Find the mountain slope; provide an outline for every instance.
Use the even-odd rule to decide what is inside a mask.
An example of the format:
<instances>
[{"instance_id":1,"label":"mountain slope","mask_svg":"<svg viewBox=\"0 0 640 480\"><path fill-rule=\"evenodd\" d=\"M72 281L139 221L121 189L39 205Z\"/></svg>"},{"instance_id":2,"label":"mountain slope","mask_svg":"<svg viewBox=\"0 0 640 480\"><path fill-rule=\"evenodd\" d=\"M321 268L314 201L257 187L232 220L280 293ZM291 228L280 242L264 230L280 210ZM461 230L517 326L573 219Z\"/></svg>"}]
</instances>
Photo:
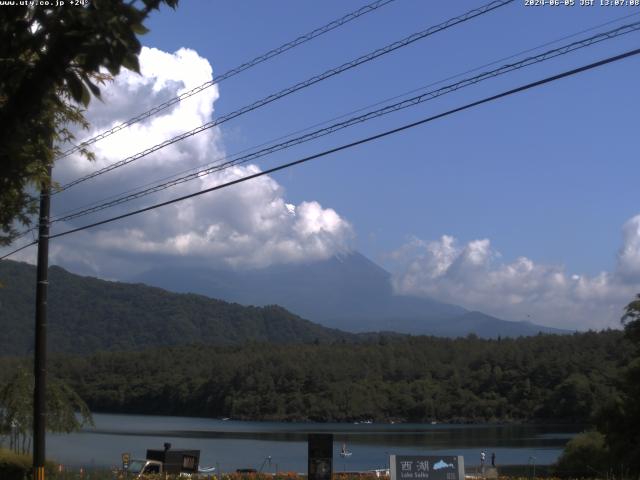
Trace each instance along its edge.
<instances>
[{"instance_id":1,"label":"mountain slope","mask_svg":"<svg viewBox=\"0 0 640 480\"><path fill-rule=\"evenodd\" d=\"M248 305L278 304L295 313L314 322L330 327L352 332L382 331L455 337L473 333L486 338L505 336L533 335L541 331L548 333L568 333L560 330L527 323L506 321L478 312L470 312L461 307L429 299L393 294L390 273L355 251L350 254L310 263L268 267L260 270L236 271L178 266L164 266L155 268L133 279L144 283L179 292L191 292Z\"/></svg>"},{"instance_id":2,"label":"mountain slope","mask_svg":"<svg viewBox=\"0 0 640 480\"><path fill-rule=\"evenodd\" d=\"M416 318L443 319L465 314L466 310L460 307L422 298L394 295L392 289L389 273L362 255L355 253L349 255L335 256L327 260L303 264L278 265L258 270L243 271L217 270L203 268L167 267L157 267L131 280L160 287L171 291L196 293L248 305L279 304L305 318L324 324L329 324L353 331L374 331L377 321L395 318Z\"/></svg>"},{"instance_id":3,"label":"mountain slope","mask_svg":"<svg viewBox=\"0 0 640 480\"><path fill-rule=\"evenodd\" d=\"M59 267L50 267L48 339L50 351L86 353L98 350L132 350L153 346L191 344L233 345L253 340L280 343L350 340L356 338L350 334L326 328L303 319L278 306L246 307L193 294L178 294L143 285L112 282L72 274ZM36 268L23 262L1 261L0 269L0 328L3 333L0 337L0 354L21 354L31 351L33 347L35 284Z\"/></svg>"}]
</instances>

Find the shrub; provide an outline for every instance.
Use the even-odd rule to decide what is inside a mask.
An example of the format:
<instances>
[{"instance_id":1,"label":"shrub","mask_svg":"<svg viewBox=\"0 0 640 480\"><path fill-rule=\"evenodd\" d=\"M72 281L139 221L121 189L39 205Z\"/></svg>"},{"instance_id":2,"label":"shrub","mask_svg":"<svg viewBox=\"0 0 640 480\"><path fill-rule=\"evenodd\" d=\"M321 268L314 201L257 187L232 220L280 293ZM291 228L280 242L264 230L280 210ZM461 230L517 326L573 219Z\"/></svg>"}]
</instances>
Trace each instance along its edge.
<instances>
[{"instance_id":1,"label":"shrub","mask_svg":"<svg viewBox=\"0 0 640 480\"><path fill-rule=\"evenodd\" d=\"M32 457L28 455L15 453L8 450L0 449L0 477L4 480L23 480L27 474L31 473L32 463Z\"/></svg>"},{"instance_id":2,"label":"shrub","mask_svg":"<svg viewBox=\"0 0 640 480\"><path fill-rule=\"evenodd\" d=\"M584 478L586 477L591 478L595 477L604 478L610 467L609 463L610 453L605 443L605 436L596 431L589 431L578 435L568 442L555 467L555 473L561 477Z\"/></svg>"}]
</instances>

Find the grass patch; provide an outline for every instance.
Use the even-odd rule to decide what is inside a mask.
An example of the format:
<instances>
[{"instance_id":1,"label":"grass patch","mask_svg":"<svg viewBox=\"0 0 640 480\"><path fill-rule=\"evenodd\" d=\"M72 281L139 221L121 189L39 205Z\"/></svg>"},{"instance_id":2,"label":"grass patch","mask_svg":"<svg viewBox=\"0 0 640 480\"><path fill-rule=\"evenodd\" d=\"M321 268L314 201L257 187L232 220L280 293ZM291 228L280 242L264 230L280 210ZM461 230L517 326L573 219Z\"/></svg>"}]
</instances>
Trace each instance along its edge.
<instances>
[{"instance_id":1,"label":"grass patch","mask_svg":"<svg viewBox=\"0 0 640 480\"><path fill-rule=\"evenodd\" d=\"M26 475L30 475L32 466L32 458L30 455L20 454L4 449L0 449L0 477L4 480L23 480Z\"/></svg>"}]
</instances>

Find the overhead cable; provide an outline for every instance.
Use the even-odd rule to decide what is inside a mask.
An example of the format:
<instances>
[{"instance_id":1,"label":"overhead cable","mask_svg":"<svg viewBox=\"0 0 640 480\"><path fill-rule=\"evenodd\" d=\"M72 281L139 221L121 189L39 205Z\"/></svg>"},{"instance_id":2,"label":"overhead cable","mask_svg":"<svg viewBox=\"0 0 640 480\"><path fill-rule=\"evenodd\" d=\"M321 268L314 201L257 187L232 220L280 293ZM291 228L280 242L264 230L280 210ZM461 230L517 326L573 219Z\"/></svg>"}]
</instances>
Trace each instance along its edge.
<instances>
[{"instance_id":1,"label":"overhead cable","mask_svg":"<svg viewBox=\"0 0 640 480\"><path fill-rule=\"evenodd\" d=\"M300 36L295 39L269 51L222 74L217 76L212 79L146 111L99 134L84 141L78 145L63 152L57 159L66 157L82 149L134 124L146 119L170 107L175 104L227 79L309 41L333 30L396 0L377 0L320 27Z\"/></svg>"},{"instance_id":2,"label":"overhead cable","mask_svg":"<svg viewBox=\"0 0 640 480\"><path fill-rule=\"evenodd\" d=\"M640 30L640 21L611 30L594 35L588 38L565 45L480 74L413 97L348 119L285 141L227 161L223 163L210 164L200 168L188 174L105 202L82 209L78 209L65 215L54 218L51 222L58 222L67 221L96 212L164 190L172 187L234 166L252 161L256 159L333 133L340 130L410 107L414 106L486 80L548 60L623 35Z\"/></svg>"},{"instance_id":3,"label":"overhead cable","mask_svg":"<svg viewBox=\"0 0 640 480\"><path fill-rule=\"evenodd\" d=\"M196 172L217 162L228 159L232 157L237 158L246 152L266 146L278 141L290 138L313 129L336 121L377 106L383 105L388 102L400 99L429 88L480 70L487 67L499 64L517 57L540 49L617 22L632 17L640 15L640 12L635 12L593 26L573 33L515 53L510 55L447 77L420 87L405 92L350 111L295 131L246 148L203 165L186 169L122 192L117 193L72 209L60 214L58 218L92 207L129 194L171 179L175 179L183 175ZM29 230L22 234L28 233Z\"/></svg>"},{"instance_id":4,"label":"overhead cable","mask_svg":"<svg viewBox=\"0 0 640 480\"><path fill-rule=\"evenodd\" d=\"M639 48L567 71L533 82L518 87L432 116L346 144L269 169L193 193L120 215L86 225L61 232L50 236L50 239L61 237L106 224L198 196L267 175L341 151L416 127L456 113L524 91L568 77L640 54ZM0 257L1 260L38 242L35 241Z\"/></svg>"},{"instance_id":5,"label":"overhead cable","mask_svg":"<svg viewBox=\"0 0 640 480\"><path fill-rule=\"evenodd\" d=\"M57 189L52 195L62 192L78 184L133 162L149 155L163 148L207 130L294 93L322 81L351 69L439 32L482 15L513 2L515 0L494 0L487 4L424 30L416 33L336 67L263 98L253 103L202 125L144 150L70 182Z\"/></svg>"}]
</instances>

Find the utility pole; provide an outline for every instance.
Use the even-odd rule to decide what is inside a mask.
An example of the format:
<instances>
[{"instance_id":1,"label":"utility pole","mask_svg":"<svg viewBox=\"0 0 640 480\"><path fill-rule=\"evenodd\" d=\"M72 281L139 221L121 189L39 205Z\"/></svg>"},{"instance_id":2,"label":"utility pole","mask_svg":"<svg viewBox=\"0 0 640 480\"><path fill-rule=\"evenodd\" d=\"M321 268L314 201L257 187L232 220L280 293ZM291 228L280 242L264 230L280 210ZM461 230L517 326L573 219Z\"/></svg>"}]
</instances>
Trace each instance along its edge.
<instances>
[{"instance_id":1,"label":"utility pole","mask_svg":"<svg viewBox=\"0 0 640 480\"><path fill-rule=\"evenodd\" d=\"M46 404L46 340L47 318L48 270L49 225L50 216L51 166L48 166L48 180L41 185L39 221L37 268L36 303L35 326L35 346L34 373L35 377L33 423L33 480L45 480L45 458Z\"/></svg>"}]
</instances>

